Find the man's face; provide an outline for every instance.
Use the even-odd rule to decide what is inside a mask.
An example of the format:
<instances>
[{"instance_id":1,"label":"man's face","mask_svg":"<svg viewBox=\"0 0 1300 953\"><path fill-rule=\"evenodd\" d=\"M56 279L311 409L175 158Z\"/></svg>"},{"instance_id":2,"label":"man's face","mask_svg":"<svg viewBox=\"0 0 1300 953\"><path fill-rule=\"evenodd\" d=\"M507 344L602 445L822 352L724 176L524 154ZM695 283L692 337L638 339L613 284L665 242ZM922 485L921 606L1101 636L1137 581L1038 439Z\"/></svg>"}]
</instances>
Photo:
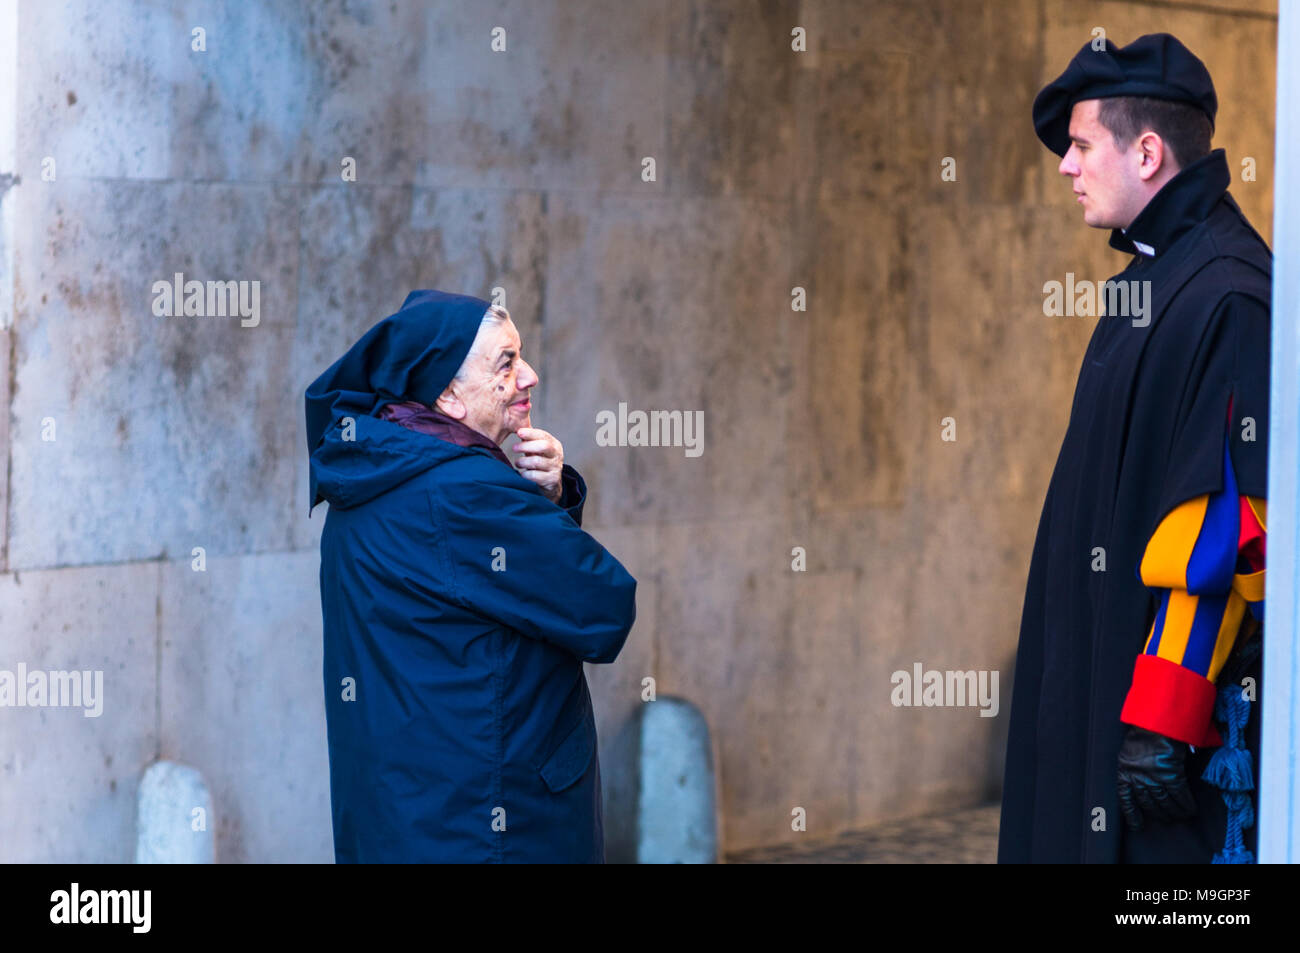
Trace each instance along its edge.
<instances>
[{"instance_id":1,"label":"man's face","mask_svg":"<svg viewBox=\"0 0 1300 953\"><path fill-rule=\"evenodd\" d=\"M439 403L470 427L498 443L522 427L531 427L531 401L529 392L539 381L538 376L521 355L521 341L513 322L507 321L481 329L475 341L463 381L452 381L447 390L456 400L444 403L446 393ZM463 408L464 416L459 418L458 411Z\"/></svg>"},{"instance_id":2,"label":"man's face","mask_svg":"<svg viewBox=\"0 0 1300 953\"><path fill-rule=\"evenodd\" d=\"M1145 204L1148 196L1139 172L1143 168L1139 137L1124 150L1117 149L1112 134L1098 119L1100 100L1082 100L1073 106L1069 125L1070 147L1058 166L1058 171L1072 179L1072 188L1084 210L1084 223L1097 228L1127 228Z\"/></svg>"}]
</instances>

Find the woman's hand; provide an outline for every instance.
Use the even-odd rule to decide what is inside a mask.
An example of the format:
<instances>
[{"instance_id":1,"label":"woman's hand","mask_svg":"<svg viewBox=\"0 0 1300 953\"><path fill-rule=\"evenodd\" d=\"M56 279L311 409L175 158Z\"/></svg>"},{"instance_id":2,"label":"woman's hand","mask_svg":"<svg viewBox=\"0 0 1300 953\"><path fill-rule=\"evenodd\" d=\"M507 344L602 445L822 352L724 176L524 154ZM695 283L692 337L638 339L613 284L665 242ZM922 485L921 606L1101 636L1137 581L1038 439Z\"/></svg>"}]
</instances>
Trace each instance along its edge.
<instances>
[{"instance_id":1,"label":"woman's hand","mask_svg":"<svg viewBox=\"0 0 1300 953\"><path fill-rule=\"evenodd\" d=\"M520 441L513 449L518 456L516 466L523 477L539 485L548 499L558 503L562 493L563 448L558 439L548 432L539 428L523 427L517 431Z\"/></svg>"}]
</instances>

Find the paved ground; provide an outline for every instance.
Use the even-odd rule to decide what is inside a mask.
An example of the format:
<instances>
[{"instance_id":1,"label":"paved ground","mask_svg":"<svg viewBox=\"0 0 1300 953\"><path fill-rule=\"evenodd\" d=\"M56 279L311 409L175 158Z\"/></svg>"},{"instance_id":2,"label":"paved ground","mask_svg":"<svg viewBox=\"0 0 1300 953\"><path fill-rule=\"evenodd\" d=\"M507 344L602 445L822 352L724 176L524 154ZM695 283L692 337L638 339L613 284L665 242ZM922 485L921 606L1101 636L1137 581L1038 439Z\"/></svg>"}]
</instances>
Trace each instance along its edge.
<instances>
[{"instance_id":1,"label":"paved ground","mask_svg":"<svg viewBox=\"0 0 1300 953\"><path fill-rule=\"evenodd\" d=\"M727 863L995 863L1000 805L994 803L971 809L897 822L859 831L844 833L834 838L804 843L752 849L727 854Z\"/></svg>"}]
</instances>

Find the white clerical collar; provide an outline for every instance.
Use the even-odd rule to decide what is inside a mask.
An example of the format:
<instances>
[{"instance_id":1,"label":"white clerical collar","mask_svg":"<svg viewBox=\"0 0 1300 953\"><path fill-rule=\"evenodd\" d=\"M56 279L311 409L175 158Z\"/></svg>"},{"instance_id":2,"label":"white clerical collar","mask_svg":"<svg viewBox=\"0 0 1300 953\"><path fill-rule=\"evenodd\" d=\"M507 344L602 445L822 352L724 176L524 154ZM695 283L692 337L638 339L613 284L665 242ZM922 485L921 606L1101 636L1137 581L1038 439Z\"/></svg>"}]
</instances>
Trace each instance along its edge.
<instances>
[{"instance_id":1,"label":"white clerical collar","mask_svg":"<svg viewBox=\"0 0 1300 953\"><path fill-rule=\"evenodd\" d=\"M1154 247L1145 243L1129 238L1135 248L1139 253L1148 257L1155 257L1155 252ZM1121 229L1121 231L1127 238L1127 229Z\"/></svg>"}]
</instances>

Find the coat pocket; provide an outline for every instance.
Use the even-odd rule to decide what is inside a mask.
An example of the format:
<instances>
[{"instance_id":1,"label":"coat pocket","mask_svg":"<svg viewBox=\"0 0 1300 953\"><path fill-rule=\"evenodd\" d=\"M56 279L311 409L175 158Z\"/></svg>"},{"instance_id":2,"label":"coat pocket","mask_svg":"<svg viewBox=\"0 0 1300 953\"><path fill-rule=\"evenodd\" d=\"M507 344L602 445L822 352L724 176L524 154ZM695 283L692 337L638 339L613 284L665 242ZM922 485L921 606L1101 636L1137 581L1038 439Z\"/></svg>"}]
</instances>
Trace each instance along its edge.
<instances>
[{"instance_id":1,"label":"coat pocket","mask_svg":"<svg viewBox=\"0 0 1300 953\"><path fill-rule=\"evenodd\" d=\"M548 789L554 793L561 792L576 783L586 772L596 747L596 730L590 712L585 712L583 717L538 770Z\"/></svg>"}]
</instances>

